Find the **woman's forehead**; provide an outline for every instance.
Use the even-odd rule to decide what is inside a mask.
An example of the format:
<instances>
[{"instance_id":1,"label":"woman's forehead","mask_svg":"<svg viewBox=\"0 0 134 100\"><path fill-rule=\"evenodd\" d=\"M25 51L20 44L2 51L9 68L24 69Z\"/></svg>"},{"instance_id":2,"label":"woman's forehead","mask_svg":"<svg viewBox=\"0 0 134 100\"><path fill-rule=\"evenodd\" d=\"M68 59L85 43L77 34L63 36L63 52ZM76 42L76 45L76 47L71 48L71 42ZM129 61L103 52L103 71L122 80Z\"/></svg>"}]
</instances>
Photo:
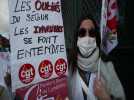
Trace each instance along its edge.
<instances>
[{"instance_id":1,"label":"woman's forehead","mask_svg":"<svg viewBox=\"0 0 134 100\"><path fill-rule=\"evenodd\" d=\"M82 21L80 27L81 28L83 28L90 29L95 27L92 20L88 19L86 19Z\"/></svg>"}]
</instances>

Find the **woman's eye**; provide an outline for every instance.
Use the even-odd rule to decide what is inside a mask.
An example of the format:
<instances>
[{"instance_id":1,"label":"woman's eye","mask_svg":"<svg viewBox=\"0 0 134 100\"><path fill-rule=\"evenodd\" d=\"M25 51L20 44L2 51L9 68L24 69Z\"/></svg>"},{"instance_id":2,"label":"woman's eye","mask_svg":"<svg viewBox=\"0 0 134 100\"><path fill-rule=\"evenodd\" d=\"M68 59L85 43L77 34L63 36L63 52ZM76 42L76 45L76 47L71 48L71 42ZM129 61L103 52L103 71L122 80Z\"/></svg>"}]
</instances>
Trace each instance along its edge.
<instances>
[{"instance_id":1,"label":"woman's eye","mask_svg":"<svg viewBox=\"0 0 134 100\"><path fill-rule=\"evenodd\" d=\"M82 28L83 29L80 29L78 33L79 37L84 37L86 33L86 30Z\"/></svg>"}]
</instances>

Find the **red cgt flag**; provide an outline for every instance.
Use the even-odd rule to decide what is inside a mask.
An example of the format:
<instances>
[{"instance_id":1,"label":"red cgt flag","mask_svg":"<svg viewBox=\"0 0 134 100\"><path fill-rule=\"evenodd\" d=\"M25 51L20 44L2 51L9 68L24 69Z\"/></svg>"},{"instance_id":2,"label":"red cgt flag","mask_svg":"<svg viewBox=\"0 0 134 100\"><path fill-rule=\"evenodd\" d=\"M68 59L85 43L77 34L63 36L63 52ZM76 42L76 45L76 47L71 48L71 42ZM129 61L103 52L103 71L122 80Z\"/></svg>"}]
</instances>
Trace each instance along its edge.
<instances>
[{"instance_id":1,"label":"red cgt flag","mask_svg":"<svg viewBox=\"0 0 134 100\"><path fill-rule=\"evenodd\" d=\"M100 29L101 33L100 31L101 35L101 48L104 52L104 53L108 54L109 53L116 47L118 43L117 39L117 35L118 19L118 10L117 1L115 0L102 0L102 4L101 19Z\"/></svg>"},{"instance_id":2,"label":"red cgt flag","mask_svg":"<svg viewBox=\"0 0 134 100\"><path fill-rule=\"evenodd\" d=\"M107 26L111 31L115 33L117 31L118 21L118 10L117 1L115 0L108 0L108 7L107 11L108 9L107 15L107 19L108 17L107 22Z\"/></svg>"}]
</instances>

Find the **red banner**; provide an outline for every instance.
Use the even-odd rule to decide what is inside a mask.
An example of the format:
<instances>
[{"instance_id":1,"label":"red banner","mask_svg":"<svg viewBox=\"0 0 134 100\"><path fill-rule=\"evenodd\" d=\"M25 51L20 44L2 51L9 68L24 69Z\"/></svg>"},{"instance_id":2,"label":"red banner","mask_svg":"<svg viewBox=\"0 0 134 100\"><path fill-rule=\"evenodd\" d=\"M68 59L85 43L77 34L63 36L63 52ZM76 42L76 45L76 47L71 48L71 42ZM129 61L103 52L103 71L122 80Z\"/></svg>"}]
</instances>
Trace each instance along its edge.
<instances>
[{"instance_id":1,"label":"red banner","mask_svg":"<svg viewBox=\"0 0 134 100\"><path fill-rule=\"evenodd\" d=\"M21 88L16 90L16 94L18 97L19 98L22 100L68 100L67 85L67 78L68 77L65 76L61 77L53 79L47 81L41 82L37 84Z\"/></svg>"}]
</instances>

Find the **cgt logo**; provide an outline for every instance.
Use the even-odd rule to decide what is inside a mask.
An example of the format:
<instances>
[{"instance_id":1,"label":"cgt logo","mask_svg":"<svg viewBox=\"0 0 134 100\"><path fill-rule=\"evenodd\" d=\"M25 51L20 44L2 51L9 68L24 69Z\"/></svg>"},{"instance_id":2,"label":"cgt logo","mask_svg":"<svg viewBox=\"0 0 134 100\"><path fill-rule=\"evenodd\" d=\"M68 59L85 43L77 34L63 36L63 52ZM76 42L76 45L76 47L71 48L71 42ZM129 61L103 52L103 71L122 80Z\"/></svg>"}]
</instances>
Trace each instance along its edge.
<instances>
[{"instance_id":1,"label":"cgt logo","mask_svg":"<svg viewBox=\"0 0 134 100\"><path fill-rule=\"evenodd\" d=\"M29 79L32 75L33 77L33 69L31 68L25 71L23 70L21 73L21 77L24 78Z\"/></svg>"},{"instance_id":2,"label":"cgt logo","mask_svg":"<svg viewBox=\"0 0 134 100\"><path fill-rule=\"evenodd\" d=\"M55 71L58 76L61 76L65 74L67 70L67 65L66 61L62 58L61 58L57 60L55 64Z\"/></svg>"},{"instance_id":3,"label":"cgt logo","mask_svg":"<svg viewBox=\"0 0 134 100\"><path fill-rule=\"evenodd\" d=\"M22 66L19 71L19 78L22 83L27 84L33 81L35 76L35 71L34 67L30 64L26 64L22 65Z\"/></svg>"},{"instance_id":4,"label":"cgt logo","mask_svg":"<svg viewBox=\"0 0 134 100\"><path fill-rule=\"evenodd\" d=\"M58 64L56 67L57 71L63 72L66 68L66 64L64 63L62 64Z\"/></svg>"},{"instance_id":5,"label":"cgt logo","mask_svg":"<svg viewBox=\"0 0 134 100\"><path fill-rule=\"evenodd\" d=\"M53 66L51 62L52 61L46 60L45 60L41 62L39 66L39 69L38 69L40 77L44 79L46 79L50 77L51 77L51 76L53 72Z\"/></svg>"},{"instance_id":6,"label":"cgt logo","mask_svg":"<svg viewBox=\"0 0 134 100\"><path fill-rule=\"evenodd\" d=\"M52 64L49 64L44 67L41 67L40 70L41 73L50 73L48 72L52 70L51 65Z\"/></svg>"}]
</instances>

